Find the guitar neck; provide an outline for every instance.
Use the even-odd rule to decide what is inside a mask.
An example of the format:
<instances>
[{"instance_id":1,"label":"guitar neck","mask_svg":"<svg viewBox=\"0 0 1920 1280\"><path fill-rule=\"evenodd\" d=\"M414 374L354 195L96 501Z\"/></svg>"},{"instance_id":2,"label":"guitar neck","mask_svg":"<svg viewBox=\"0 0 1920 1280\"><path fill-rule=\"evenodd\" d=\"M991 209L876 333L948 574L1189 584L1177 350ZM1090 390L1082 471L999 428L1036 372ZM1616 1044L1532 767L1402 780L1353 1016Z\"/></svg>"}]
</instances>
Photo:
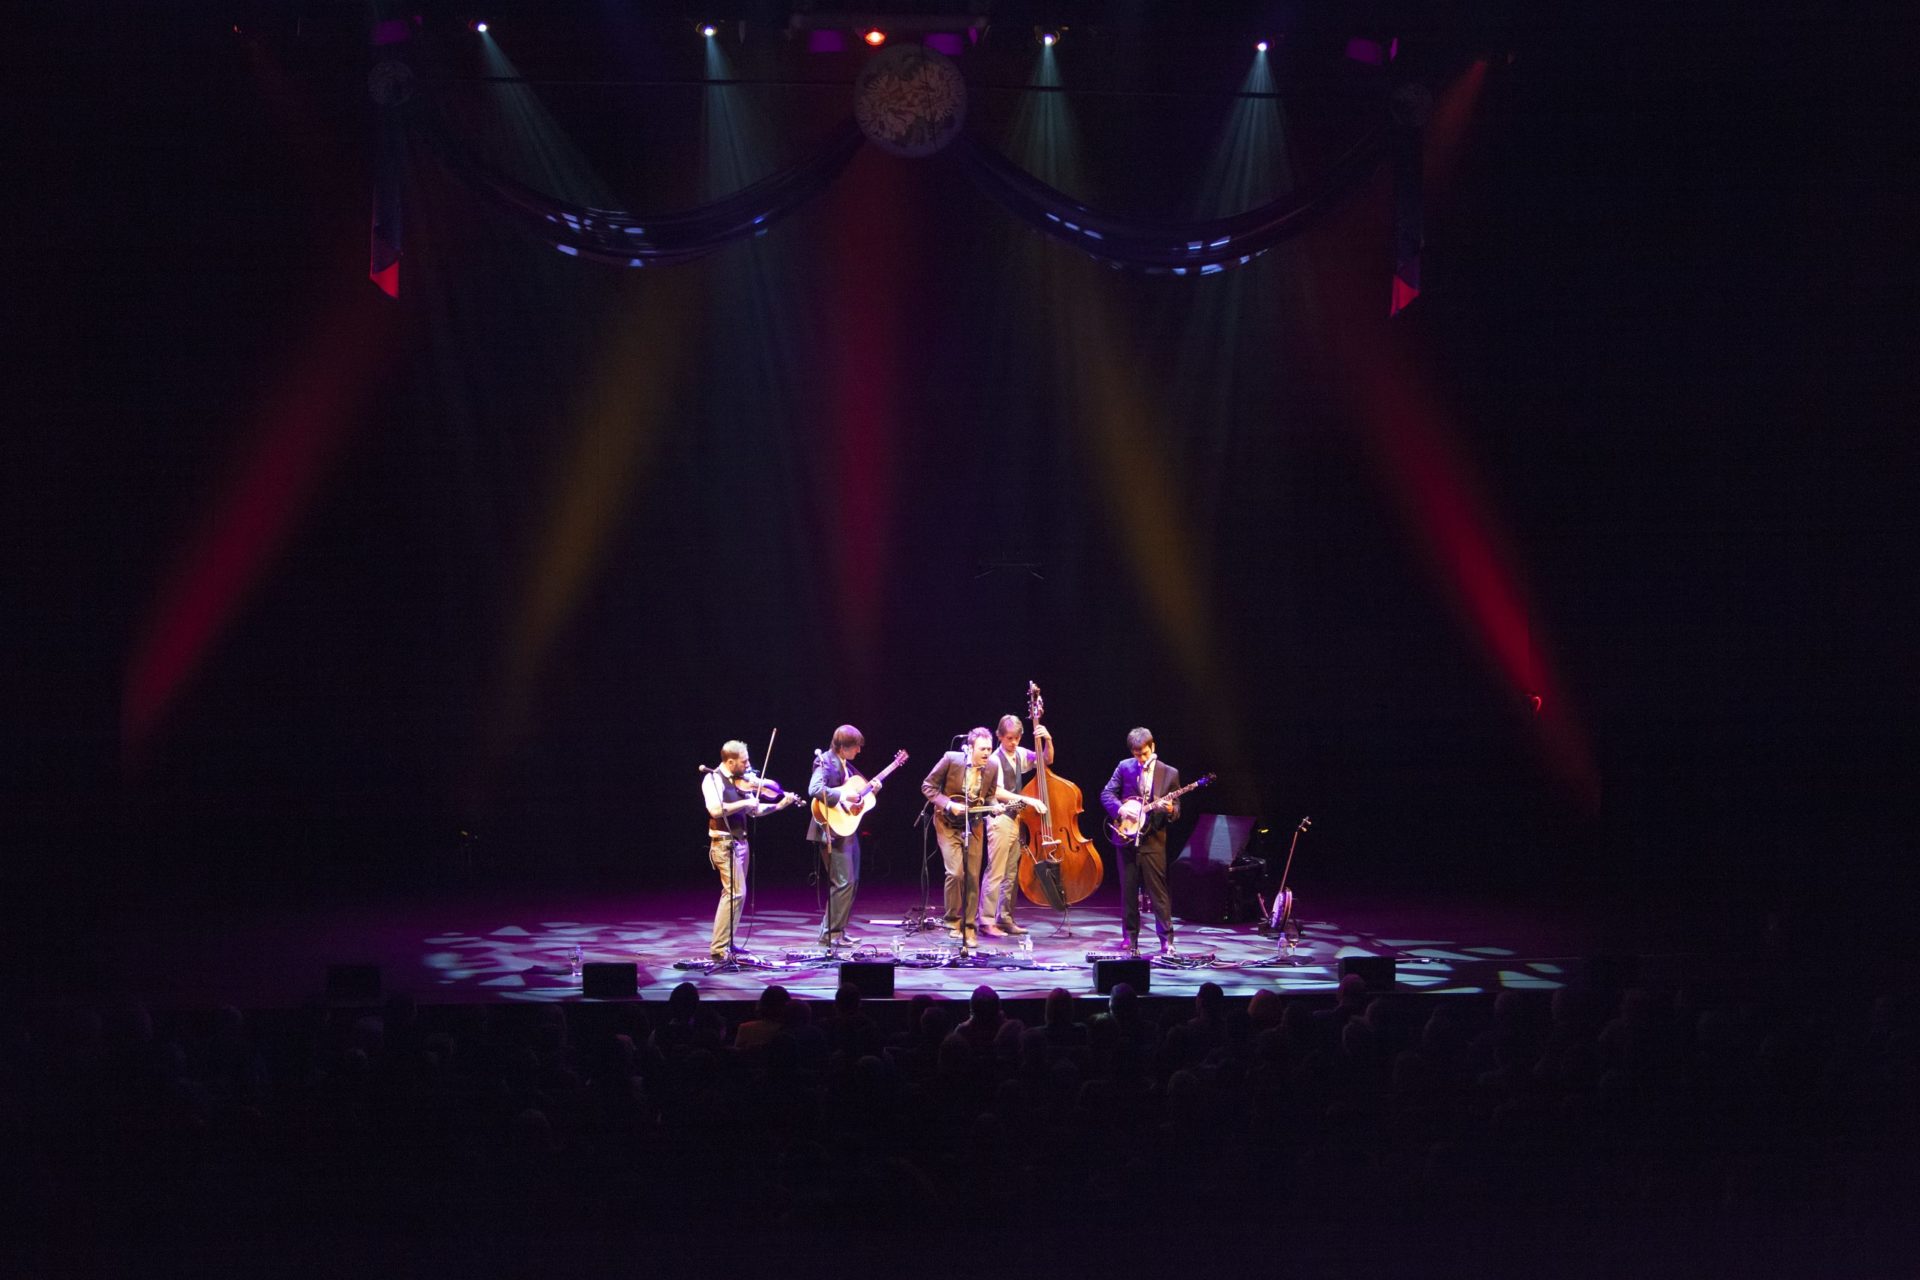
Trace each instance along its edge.
<instances>
[{"instance_id":1,"label":"guitar neck","mask_svg":"<svg viewBox=\"0 0 1920 1280\"><path fill-rule=\"evenodd\" d=\"M871 777L863 780L867 789L871 789L881 783L893 772L905 762L905 756L898 756L877 774Z\"/></svg>"}]
</instances>

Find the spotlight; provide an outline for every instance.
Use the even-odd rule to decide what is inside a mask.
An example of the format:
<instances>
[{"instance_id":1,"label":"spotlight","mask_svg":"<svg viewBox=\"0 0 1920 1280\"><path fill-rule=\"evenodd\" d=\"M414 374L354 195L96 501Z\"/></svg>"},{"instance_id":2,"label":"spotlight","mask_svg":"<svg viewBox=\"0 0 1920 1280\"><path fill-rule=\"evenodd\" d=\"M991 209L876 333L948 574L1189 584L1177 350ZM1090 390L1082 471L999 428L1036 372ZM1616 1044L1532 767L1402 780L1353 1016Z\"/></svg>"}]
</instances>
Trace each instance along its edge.
<instances>
[{"instance_id":1,"label":"spotlight","mask_svg":"<svg viewBox=\"0 0 1920 1280\"><path fill-rule=\"evenodd\" d=\"M1268 52L1269 48L1269 42L1265 40L1261 40L1256 43L1256 51L1263 54Z\"/></svg>"},{"instance_id":2,"label":"spotlight","mask_svg":"<svg viewBox=\"0 0 1920 1280\"><path fill-rule=\"evenodd\" d=\"M712 39L716 37L717 33L717 27L711 23L700 26L700 34L707 39Z\"/></svg>"},{"instance_id":3,"label":"spotlight","mask_svg":"<svg viewBox=\"0 0 1920 1280\"><path fill-rule=\"evenodd\" d=\"M877 48L885 43L887 36L885 32L877 28L871 28L865 31L862 38L867 45Z\"/></svg>"},{"instance_id":4,"label":"spotlight","mask_svg":"<svg viewBox=\"0 0 1920 1280\"><path fill-rule=\"evenodd\" d=\"M1057 44L1060 38L1059 32L1051 30L1046 30L1039 33L1038 40L1044 46L1050 48Z\"/></svg>"},{"instance_id":5,"label":"spotlight","mask_svg":"<svg viewBox=\"0 0 1920 1280\"><path fill-rule=\"evenodd\" d=\"M477 33L482 34L486 34L489 30L489 26L488 22L482 19L477 19L470 22L471 29Z\"/></svg>"}]
</instances>

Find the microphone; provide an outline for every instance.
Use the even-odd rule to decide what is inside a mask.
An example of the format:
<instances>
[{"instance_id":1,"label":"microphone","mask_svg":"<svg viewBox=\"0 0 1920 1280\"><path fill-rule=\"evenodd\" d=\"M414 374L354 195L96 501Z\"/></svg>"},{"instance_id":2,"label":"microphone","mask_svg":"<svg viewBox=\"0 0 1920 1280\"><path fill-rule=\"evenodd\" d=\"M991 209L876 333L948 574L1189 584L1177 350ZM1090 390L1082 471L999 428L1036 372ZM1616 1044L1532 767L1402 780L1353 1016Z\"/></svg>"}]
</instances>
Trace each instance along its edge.
<instances>
[{"instance_id":1,"label":"microphone","mask_svg":"<svg viewBox=\"0 0 1920 1280\"><path fill-rule=\"evenodd\" d=\"M721 771L716 768L702 764L698 766L698 771L703 774L709 774Z\"/></svg>"}]
</instances>

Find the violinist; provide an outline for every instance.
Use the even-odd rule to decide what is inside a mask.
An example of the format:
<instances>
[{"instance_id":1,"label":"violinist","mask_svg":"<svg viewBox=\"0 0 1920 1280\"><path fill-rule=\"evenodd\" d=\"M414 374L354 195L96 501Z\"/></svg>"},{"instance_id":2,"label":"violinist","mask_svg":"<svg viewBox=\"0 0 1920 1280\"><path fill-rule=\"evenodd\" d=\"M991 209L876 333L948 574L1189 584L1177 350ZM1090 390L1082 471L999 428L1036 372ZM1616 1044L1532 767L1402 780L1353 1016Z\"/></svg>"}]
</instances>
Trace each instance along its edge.
<instances>
[{"instance_id":1,"label":"violinist","mask_svg":"<svg viewBox=\"0 0 1920 1280\"><path fill-rule=\"evenodd\" d=\"M706 770L701 785L708 813L709 861L721 878L721 893L714 920L709 953L714 961L726 961L732 951L744 899L749 862L749 833L751 820L797 802L799 795L782 791L778 784L762 778L751 769L746 745L737 739L722 744L719 766Z\"/></svg>"},{"instance_id":2,"label":"violinist","mask_svg":"<svg viewBox=\"0 0 1920 1280\"><path fill-rule=\"evenodd\" d=\"M981 931L990 936L1019 936L1028 931L1013 920L1014 907L1019 895L1017 890L1022 831L1017 815L1027 804L1023 800L990 819L987 829L987 876L982 892L979 916ZM1021 718L1011 714L1003 716L996 727L999 745L991 757L1000 789L1017 794L1035 769L1036 752L1020 745L1024 730ZM1048 767L1054 763L1054 745L1049 729L1044 724L1035 726L1035 740Z\"/></svg>"}]
</instances>

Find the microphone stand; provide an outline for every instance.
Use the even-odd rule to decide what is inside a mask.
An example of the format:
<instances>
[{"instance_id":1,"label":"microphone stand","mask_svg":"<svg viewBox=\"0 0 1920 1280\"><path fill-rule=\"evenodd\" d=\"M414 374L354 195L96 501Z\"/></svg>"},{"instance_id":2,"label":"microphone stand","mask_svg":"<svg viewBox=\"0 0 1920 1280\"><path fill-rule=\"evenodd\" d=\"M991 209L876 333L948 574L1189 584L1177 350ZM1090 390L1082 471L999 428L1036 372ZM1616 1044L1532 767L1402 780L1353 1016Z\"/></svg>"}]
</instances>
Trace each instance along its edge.
<instances>
[{"instance_id":1,"label":"microphone stand","mask_svg":"<svg viewBox=\"0 0 1920 1280\"><path fill-rule=\"evenodd\" d=\"M931 824L933 817L932 800L924 800L914 824L922 832L922 857L920 865L920 879L921 897L918 907L908 907L900 923L903 932L910 935L931 929L930 864L933 835Z\"/></svg>"}]
</instances>

